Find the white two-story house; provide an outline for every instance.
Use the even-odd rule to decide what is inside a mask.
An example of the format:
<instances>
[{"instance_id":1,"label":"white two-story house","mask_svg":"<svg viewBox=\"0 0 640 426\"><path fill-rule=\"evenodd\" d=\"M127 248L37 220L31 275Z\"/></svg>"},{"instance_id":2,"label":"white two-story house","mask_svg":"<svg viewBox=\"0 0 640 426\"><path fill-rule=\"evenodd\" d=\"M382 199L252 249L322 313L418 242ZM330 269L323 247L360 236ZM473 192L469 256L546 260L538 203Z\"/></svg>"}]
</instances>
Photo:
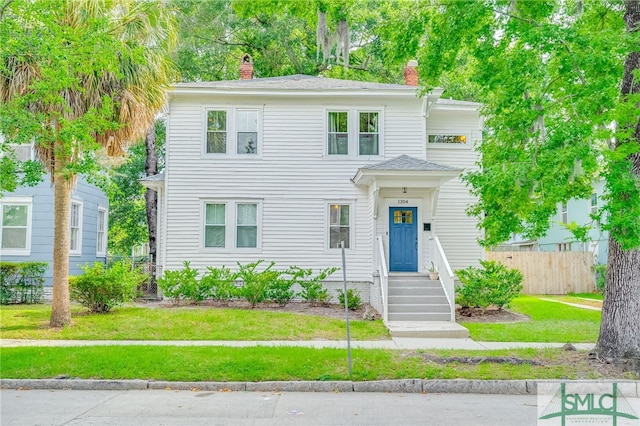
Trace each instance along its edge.
<instances>
[{"instance_id":1,"label":"white two-story house","mask_svg":"<svg viewBox=\"0 0 640 426\"><path fill-rule=\"evenodd\" d=\"M312 268L341 267L341 243L345 247L347 281L389 320L453 320L453 270L476 264L483 256L476 221L465 214L466 207L475 201L459 177L463 170L475 167L479 156L473 147L481 138L481 120L476 103L440 99L441 89L421 97L413 61L405 71L409 85L384 84L298 75L252 79L250 58L244 58L241 80L176 84L169 93L165 173L142 181L159 192L159 226L158 272L181 268L184 260L204 272L207 266L236 268L236 262L246 263L262 259L284 269L293 266ZM394 289L403 280L426 280L431 261L439 268L443 305L430 313L427 295L398 294L410 306L425 302L423 307L394 309ZM342 284L342 273L335 273L326 284L330 289Z\"/></svg>"}]
</instances>

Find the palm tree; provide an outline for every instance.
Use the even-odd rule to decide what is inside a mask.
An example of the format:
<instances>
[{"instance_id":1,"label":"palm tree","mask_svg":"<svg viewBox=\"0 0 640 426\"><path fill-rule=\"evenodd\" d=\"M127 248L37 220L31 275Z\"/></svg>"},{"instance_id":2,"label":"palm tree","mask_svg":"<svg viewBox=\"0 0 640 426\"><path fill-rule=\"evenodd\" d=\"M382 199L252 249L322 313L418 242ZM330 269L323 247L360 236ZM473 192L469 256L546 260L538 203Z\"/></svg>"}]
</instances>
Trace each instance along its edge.
<instances>
[{"instance_id":1,"label":"palm tree","mask_svg":"<svg viewBox=\"0 0 640 426\"><path fill-rule=\"evenodd\" d=\"M34 2L30 0L16 0L5 3L0 16L0 38L10 41L0 51L0 130L10 139L21 141L35 140L36 156L49 173L54 189L53 303L50 326L59 327L71 323L68 279L69 267L69 241L70 197L77 173L85 171L100 155L120 156L128 144L144 135L165 102L166 89L176 72L169 55L175 44L176 35L172 12L157 1L129 0L99 0Z\"/></svg>"}]
</instances>

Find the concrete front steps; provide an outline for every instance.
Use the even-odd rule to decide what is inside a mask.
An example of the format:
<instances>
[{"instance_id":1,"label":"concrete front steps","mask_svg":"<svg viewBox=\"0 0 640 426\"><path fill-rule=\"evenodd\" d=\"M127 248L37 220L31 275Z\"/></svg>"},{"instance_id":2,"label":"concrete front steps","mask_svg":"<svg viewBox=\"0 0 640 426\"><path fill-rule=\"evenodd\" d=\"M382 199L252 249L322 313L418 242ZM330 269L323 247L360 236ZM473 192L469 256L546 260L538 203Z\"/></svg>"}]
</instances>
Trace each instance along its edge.
<instances>
[{"instance_id":1,"label":"concrete front steps","mask_svg":"<svg viewBox=\"0 0 640 426\"><path fill-rule=\"evenodd\" d=\"M388 284L388 318L387 325L393 337L448 338L469 338L469 331L460 325L451 321L451 314L448 302L440 281L436 280L430 280L427 275L416 273L390 273Z\"/></svg>"}]
</instances>

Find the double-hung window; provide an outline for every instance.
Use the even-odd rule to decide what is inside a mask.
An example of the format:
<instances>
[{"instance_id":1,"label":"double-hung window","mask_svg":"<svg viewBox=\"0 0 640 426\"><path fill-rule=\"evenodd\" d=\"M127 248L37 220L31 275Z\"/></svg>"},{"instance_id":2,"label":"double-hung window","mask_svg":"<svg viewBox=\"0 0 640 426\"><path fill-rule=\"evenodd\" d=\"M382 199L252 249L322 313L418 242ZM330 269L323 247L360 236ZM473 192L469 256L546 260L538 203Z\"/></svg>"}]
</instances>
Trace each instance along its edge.
<instances>
[{"instance_id":1,"label":"double-hung window","mask_svg":"<svg viewBox=\"0 0 640 426\"><path fill-rule=\"evenodd\" d=\"M218 154L227 152L227 112L223 110L209 110L207 113L207 128L206 153L216 153Z\"/></svg>"},{"instance_id":2,"label":"double-hung window","mask_svg":"<svg viewBox=\"0 0 640 426\"><path fill-rule=\"evenodd\" d=\"M379 155L379 147L378 113L376 112L359 112L359 132L358 136L359 148L359 155Z\"/></svg>"},{"instance_id":3,"label":"double-hung window","mask_svg":"<svg viewBox=\"0 0 640 426\"><path fill-rule=\"evenodd\" d=\"M252 155L258 154L260 150L259 113L259 109L243 109L230 108L226 109L210 109L206 111L206 133L205 154Z\"/></svg>"},{"instance_id":4,"label":"double-hung window","mask_svg":"<svg viewBox=\"0 0 640 426\"><path fill-rule=\"evenodd\" d=\"M561 203L560 219L562 223L567 224L568 222L568 207L567 203Z\"/></svg>"},{"instance_id":5,"label":"double-hung window","mask_svg":"<svg viewBox=\"0 0 640 426\"><path fill-rule=\"evenodd\" d=\"M598 194L594 191L591 195L590 200L589 213L593 215L597 215L598 211Z\"/></svg>"},{"instance_id":6,"label":"double-hung window","mask_svg":"<svg viewBox=\"0 0 640 426\"><path fill-rule=\"evenodd\" d=\"M82 252L82 203L78 202L72 201L70 207L70 254L75 255L80 255Z\"/></svg>"},{"instance_id":7,"label":"double-hung window","mask_svg":"<svg viewBox=\"0 0 640 426\"><path fill-rule=\"evenodd\" d=\"M259 248L260 244L260 204L256 202L224 201L218 201L214 202L205 202L204 207L204 248L233 248L242 249Z\"/></svg>"},{"instance_id":8,"label":"double-hung window","mask_svg":"<svg viewBox=\"0 0 640 426\"><path fill-rule=\"evenodd\" d=\"M96 255L101 257L106 256L107 250L107 219L108 221L107 209L100 207L98 208L97 229L97 244Z\"/></svg>"},{"instance_id":9,"label":"double-hung window","mask_svg":"<svg viewBox=\"0 0 640 426\"><path fill-rule=\"evenodd\" d=\"M205 204L205 247L225 247L226 221L226 204Z\"/></svg>"},{"instance_id":10,"label":"double-hung window","mask_svg":"<svg viewBox=\"0 0 640 426\"><path fill-rule=\"evenodd\" d=\"M327 155L331 157L336 157L341 156L345 157L352 156L377 156L380 152L380 117L381 113L378 111L362 111L355 109L350 109L346 110L336 110L327 112Z\"/></svg>"},{"instance_id":11,"label":"double-hung window","mask_svg":"<svg viewBox=\"0 0 640 426\"><path fill-rule=\"evenodd\" d=\"M351 246L350 242L351 238L351 227L350 204L329 204L329 248L333 249L336 248L341 248L341 242L344 242L344 248L350 248Z\"/></svg>"},{"instance_id":12,"label":"double-hung window","mask_svg":"<svg viewBox=\"0 0 640 426\"><path fill-rule=\"evenodd\" d=\"M257 110L237 110L237 154L257 154L258 132L257 124L258 116Z\"/></svg>"},{"instance_id":13,"label":"double-hung window","mask_svg":"<svg viewBox=\"0 0 640 426\"><path fill-rule=\"evenodd\" d=\"M348 112L344 111L333 111L328 113L328 155L348 155L349 151L349 137Z\"/></svg>"},{"instance_id":14,"label":"double-hung window","mask_svg":"<svg viewBox=\"0 0 640 426\"><path fill-rule=\"evenodd\" d=\"M30 255L31 213L31 197L9 198L0 199L0 210L1 214L0 221L0 253L7 255Z\"/></svg>"},{"instance_id":15,"label":"double-hung window","mask_svg":"<svg viewBox=\"0 0 640 426\"><path fill-rule=\"evenodd\" d=\"M257 204L252 203L243 204L236 204L237 211L236 240L236 247L243 248L257 248Z\"/></svg>"}]
</instances>

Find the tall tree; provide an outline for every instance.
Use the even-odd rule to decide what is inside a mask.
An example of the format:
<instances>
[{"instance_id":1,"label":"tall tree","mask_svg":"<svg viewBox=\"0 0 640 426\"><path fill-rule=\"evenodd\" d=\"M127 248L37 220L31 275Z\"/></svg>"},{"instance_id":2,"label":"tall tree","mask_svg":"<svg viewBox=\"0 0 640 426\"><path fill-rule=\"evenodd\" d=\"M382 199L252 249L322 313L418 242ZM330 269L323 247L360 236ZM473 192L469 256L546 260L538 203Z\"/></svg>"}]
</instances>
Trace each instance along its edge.
<instances>
[{"instance_id":1,"label":"tall tree","mask_svg":"<svg viewBox=\"0 0 640 426\"><path fill-rule=\"evenodd\" d=\"M515 232L535 239L544 235L559 204L573 198L585 198L591 193L594 180L603 176L606 182L607 193L601 223L610 233L607 279L601 329L596 351L599 356L613 359L640 358L640 192L639 99L638 68L640 39L638 29L638 0L546 1L489 0L482 2L445 1L425 12L430 21L420 53L422 75L433 85L444 75L465 67L471 82L481 88L477 99L484 103L487 133L478 148L482 154L481 170L465 175L480 202L470 209L485 231L483 243L490 246L506 240Z\"/></svg>"},{"instance_id":2,"label":"tall tree","mask_svg":"<svg viewBox=\"0 0 640 426\"><path fill-rule=\"evenodd\" d=\"M33 2L29 0L15 0L4 3L0 23L0 38L4 42L0 58L0 130L10 142L25 143L34 140L37 157L51 176L54 193L53 304L50 325L56 328L70 323L68 278L69 264L69 207L71 190L78 173L87 172L96 167L96 161L101 155L118 156L127 144L145 134L158 110L165 103L165 92L174 70L168 55L176 41L172 13L156 1L106 0Z\"/></svg>"}]
</instances>

